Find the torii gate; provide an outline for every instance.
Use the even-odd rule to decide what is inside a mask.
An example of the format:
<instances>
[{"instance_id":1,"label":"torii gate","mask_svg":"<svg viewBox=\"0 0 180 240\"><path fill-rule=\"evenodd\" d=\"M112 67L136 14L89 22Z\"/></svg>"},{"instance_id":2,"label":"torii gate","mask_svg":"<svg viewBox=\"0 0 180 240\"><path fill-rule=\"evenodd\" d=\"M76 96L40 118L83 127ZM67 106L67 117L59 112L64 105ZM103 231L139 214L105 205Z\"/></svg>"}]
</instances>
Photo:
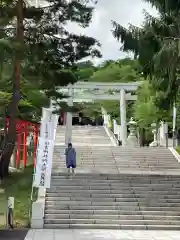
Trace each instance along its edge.
<instances>
[{"instance_id":1,"label":"torii gate","mask_svg":"<svg viewBox=\"0 0 180 240\"><path fill-rule=\"evenodd\" d=\"M63 101L67 101L68 106L72 107L73 106L73 102L77 102L97 100L119 100L120 102L120 110L121 128L122 146L125 146L127 143L127 131L126 108L126 102L127 100L131 100L135 101L138 97L135 95L131 95L131 93L136 91L138 87L142 84L142 82L118 83L110 82L106 83L96 82L84 82L80 81L74 84L69 84L68 86L60 88L59 92L63 92L67 91L68 98L63 99ZM68 111L66 118L66 124L65 143L71 142L72 136L72 113ZM87 92L83 91L83 95L80 96L76 94L78 90L83 90L88 90ZM103 93L99 92L103 90ZM52 100L51 102L51 108L52 106Z\"/></svg>"}]
</instances>

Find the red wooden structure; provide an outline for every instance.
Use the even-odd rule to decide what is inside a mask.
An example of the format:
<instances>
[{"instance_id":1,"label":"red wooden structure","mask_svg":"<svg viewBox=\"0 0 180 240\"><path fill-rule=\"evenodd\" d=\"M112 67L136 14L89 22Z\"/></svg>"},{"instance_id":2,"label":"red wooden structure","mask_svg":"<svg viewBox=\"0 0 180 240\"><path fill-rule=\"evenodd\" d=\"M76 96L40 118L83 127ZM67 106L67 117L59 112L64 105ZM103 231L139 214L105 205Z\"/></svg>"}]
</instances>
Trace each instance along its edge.
<instances>
[{"instance_id":1,"label":"red wooden structure","mask_svg":"<svg viewBox=\"0 0 180 240\"><path fill-rule=\"evenodd\" d=\"M60 111L60 117L61 121L63 124L64 126L66 123L66 119L67 113L63 111Z\"/></svg>"},{"instance_id":2,"label":"red wooden structure","mask_svg":"<svg viewBox=\"0 0 180 240\"><path fill-rule=\"evenodd\" d=\"M26 167L28 163L28 157L27 159L28 154L27 143L27 138L31 132L33 133L34 141L34 149L33 162L35 167L36 165L36 153L38 141L38 137L40 124L29 122L31 121L20 120L22 119L17 119L16 125L17 137L17 143L16 162L16 166L18 167L20 166L21 158L21 147L23 144L23 159L24 167ZM9 122L9 118L6 118L6 126L8 130Z\"/></svg>"}]
</instances>

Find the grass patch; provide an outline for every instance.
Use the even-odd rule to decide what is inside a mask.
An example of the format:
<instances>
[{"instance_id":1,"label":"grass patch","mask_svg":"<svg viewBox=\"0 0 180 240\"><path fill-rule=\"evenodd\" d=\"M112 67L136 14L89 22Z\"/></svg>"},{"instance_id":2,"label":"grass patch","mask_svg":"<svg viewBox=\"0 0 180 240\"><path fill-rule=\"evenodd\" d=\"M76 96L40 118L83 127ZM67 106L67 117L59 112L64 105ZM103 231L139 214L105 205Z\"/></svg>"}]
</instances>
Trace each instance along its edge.
<instances>
[{"instance_id":1,"label":"grass patch","mask_svg":"<svg viewBox=\"0 0 180 240\"><path fill-rule=\"evenodd\" d=\"M177 145L176 150L180 155L180 146L178 146Z\"/></svg>"},{"instance_id":2,"label":"grass patch","mask_svg":"<svg viewBox=\"0 0 180 240\"><path fill-rule=\"evenodd\" d=\"M30 201L32 185L33 175L33 166L28 166L28 167L20 172L13 172L1 187L4 189L4 195L2 192L0 195L0 209L4 209L6 212L7 201L8 197L12 197L11 196L15 198L14 215L14 221L15 227L27 227L29 224L29 209L31 206L31 202ZM33 196L35 201L36 198L36 194ZM0 222L1 226L3 224ZM0 220L1 221L1 217Z\"/></svg>"}]
</instances>

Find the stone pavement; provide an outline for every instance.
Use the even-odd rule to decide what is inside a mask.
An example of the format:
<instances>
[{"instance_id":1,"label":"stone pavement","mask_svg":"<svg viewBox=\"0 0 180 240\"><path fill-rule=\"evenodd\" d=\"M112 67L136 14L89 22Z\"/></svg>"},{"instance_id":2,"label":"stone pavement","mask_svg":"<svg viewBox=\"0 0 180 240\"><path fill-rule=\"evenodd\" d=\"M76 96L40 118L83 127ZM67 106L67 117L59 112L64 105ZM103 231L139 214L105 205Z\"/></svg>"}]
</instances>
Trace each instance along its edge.
<instances>
[{"instance_id":1,"label":"stone pavement","mask_svg":"<svg viewBox=\"0 0 180 240\"><path fill-rule=\"evenodd\" d=\"M101 240L180 240L180 235L179 237L180 232L178 231L147 231L139 230L141 231L135 230L91 230L73 229L53 230L47 229L44 229L40 230L30 230L27 235L25 239L26 240L41 240L39 239L48 240Z\"/></svg>"}]
</instances>

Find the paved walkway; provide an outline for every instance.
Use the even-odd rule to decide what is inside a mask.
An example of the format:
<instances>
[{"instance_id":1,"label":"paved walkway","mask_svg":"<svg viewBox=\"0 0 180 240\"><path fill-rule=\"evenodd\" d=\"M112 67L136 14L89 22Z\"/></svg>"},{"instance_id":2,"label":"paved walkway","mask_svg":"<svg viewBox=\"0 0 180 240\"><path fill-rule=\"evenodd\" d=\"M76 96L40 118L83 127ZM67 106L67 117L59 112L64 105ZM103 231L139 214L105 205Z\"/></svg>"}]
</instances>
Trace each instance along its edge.
<instances>
[{"instance_id":1,"label":"paved walkway","mask_svg":"<svg viewBox=\"0 0 180 240\"><path fill-rule=\"evenodd\" d=\"M180 232L176 231L140 231L124 230L126 231L120 230L69 230L71 229L63 230L52 230L44 229L42 230L30 230L27 235L25 239L26 240L41 240L39 239L48 240L100 240L179 240L180 238Z\"/></svg>"}]
</instances>

